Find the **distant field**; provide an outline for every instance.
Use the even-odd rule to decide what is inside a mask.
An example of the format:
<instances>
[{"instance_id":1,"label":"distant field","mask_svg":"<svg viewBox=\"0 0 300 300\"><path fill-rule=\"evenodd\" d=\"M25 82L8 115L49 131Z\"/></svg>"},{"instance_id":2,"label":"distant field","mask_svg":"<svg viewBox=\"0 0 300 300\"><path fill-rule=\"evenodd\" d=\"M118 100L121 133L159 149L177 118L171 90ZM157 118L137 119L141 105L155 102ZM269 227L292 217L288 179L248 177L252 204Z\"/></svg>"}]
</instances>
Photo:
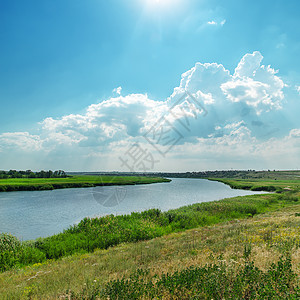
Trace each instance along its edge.
<instances>
[{"instance_id":1,"label":"distant field","mask_svg":"<svg viewBox=\"0 0 300 300\"><path fill-rule=\"evenodd\" d=\"M167 182L171 181L168 179L157 177L150 177L128 176L87 176L75 176L64 178L24 178L2 179L0 181L0 192L11 191L20 191L47 190L67 188L78 188L99 186L118 185L124 185L147 184L163 182Z\"/></svg>"},{"instance_id":2,"label":"distant field","mask_svg":"<svg viewBox=\"0 0 300 300\"><path fill-rule=\"evenodd\" d=\"M277 178L271 179L244 179L230 178L226 179L222 178L211 178L209 179L225 183L226 184L235 189L245 189L255 191L268 191L272 192L293 191L300 191L300 179L287 180L275 179Z\"/></svg>"},{"instance_id":3,"label":"distant field","mask_svg":"<svg viewBox=\"0 0 300 300\"><path fill-rule=\"evenodd\" d=\"M208 172L206 173L207 177L201 176L198 177L221 182L228 185L234 189L242 189L256 191L265 191L281 193L284 192L300 192L300 171L296 170L291 171L222 171Z\"/></svg>"},{"instance_id":4,"label":"distant field","mask_svg":"<svg viewBox=\"0 0 300 300\"><path fill-rule=\"evenodd\" d=\"M196 172L174 173L151 173L151 175L155 175L157 177L180 178L201 178L205 179L212 178L233 179L254 180L300 180L300 170L288 170L282 171L270 170L266 171L244 170L222 170L220 171L206 171Z\"/></svg>"},{"instance_id":5,"label":"distant field","mask_svg":"<svg viewBox=\"0 0 300 300\"><path fill-rule=\"evenodd\" d=\"M237 171L235 172L231 171L227 171L223 172L223 174L223 176L218 176L218 173L222 173L222 172L216 172L216 175L212 177L219 177L240 179L251 180L300 180L300 171L298 170L292 170L290 171ZM231 176L232 173L234 173L234 176Z\"/></svg>"}]
</instances>

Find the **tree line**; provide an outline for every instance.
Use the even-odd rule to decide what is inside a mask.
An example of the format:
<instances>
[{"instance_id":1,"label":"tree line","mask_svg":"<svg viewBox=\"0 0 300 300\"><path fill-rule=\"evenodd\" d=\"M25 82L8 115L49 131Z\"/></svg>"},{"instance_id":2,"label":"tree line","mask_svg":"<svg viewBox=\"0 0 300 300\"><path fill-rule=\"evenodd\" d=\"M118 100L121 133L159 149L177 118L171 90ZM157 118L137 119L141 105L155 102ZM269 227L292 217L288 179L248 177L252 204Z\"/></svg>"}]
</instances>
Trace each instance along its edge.
<instances>
[{"instance_id":1,"label":"tree line","mask_svg":"<svg viewBox=\"0 0 300 300\"><path fill-rule=\"evenodd\" d=\"M66 171L60 170L54 171L54 172L50 170L46 171L43 170L39 172L34 172L30 170L23 171L19 171L15 170L5 171L1 170L0 173L0 179L17 178L65 178L69 176L64 172Z\"/></svg>"}]
</instances>

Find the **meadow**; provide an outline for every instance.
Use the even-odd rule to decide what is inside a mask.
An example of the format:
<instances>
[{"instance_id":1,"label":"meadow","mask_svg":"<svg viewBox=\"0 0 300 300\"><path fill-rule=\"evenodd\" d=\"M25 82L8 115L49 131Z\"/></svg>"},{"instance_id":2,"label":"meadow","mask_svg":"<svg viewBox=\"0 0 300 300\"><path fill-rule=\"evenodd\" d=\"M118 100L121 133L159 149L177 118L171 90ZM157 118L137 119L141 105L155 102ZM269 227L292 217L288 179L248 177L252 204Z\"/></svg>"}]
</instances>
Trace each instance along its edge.
<instances>
[{"instance_id":1,"label":"meadow","mask_svg":"<svg viewBox=\"0 0 300 300\"><path fill-rule=\"evenodd\" d=\"M147 184L163 182L168 182L171 180L164 178L157 177L135 176L97 176L83 175L81 176L69 176L65 178L18 178L0 179L0 192L19 191L49 190L57 189L70 188L79 188L100 186L117 185L124 185Z\"/></svg>"}]
</instances>

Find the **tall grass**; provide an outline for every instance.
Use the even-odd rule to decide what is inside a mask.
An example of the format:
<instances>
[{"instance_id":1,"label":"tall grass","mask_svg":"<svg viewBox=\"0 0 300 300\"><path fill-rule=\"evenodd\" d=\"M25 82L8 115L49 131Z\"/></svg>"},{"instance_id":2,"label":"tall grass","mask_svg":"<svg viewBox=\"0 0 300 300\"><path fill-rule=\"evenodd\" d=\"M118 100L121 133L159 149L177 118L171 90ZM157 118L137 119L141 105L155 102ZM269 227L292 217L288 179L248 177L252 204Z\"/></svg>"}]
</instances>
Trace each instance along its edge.
<instances>
[{"instance_id":1,"label":"tall grass","mask_svg":"<svg viewBox=\"0 0 300 300\"><path fill-rule=\"evenodd\" d=\"M223 262L215 264L211 264L201 267L193 266L180 271L177 271L172 274L167 273L160 276L149 276L149 271L145 270L139 269L129 277L110 281L106 285L104 289L102 289L96 285L93 288L90 286L86 288L78 295L73 295L72 299L81 299L85 298L87 291L89 292L89 299L96 296L106 299L214 299L299 299L300 295L300 287L296 280L296 275L292 269L291 259L281 257L277 263L273 263L267 271L265 272L255 267L253 261L246 260L244 265L235 269Z\"/></svg>"}]
</instances>

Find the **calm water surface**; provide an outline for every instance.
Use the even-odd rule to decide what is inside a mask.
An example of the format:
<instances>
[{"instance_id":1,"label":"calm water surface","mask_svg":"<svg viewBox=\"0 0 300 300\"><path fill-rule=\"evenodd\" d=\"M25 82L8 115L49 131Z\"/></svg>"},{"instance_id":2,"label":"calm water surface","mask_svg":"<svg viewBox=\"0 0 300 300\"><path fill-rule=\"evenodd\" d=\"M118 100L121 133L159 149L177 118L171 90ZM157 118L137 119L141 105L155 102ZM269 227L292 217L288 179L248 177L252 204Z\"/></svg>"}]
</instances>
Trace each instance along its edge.
<instances>
[{"instance_id":1,"label":"calm water surface","mask_svg":"<svg viewBox=\"0 0 300 300\"><path fill-rule=\"evenodd\" d=\"M152 208L158 208L164 211L195 203L219 200L228 197L247 195L260 193L248 191L232 189L228 186L218 182L201 179L181 179L175 178L169 183L160 183L156 184L116 187L117 186L45 191L0 193L0 232L6 232L17 236L23 240L34 239L38 237L45 237L59 232L78 222L85 217L91 217L100 216L108 214L126 214L135 211L141 211Z\"/></svg>"}]
</instances>

